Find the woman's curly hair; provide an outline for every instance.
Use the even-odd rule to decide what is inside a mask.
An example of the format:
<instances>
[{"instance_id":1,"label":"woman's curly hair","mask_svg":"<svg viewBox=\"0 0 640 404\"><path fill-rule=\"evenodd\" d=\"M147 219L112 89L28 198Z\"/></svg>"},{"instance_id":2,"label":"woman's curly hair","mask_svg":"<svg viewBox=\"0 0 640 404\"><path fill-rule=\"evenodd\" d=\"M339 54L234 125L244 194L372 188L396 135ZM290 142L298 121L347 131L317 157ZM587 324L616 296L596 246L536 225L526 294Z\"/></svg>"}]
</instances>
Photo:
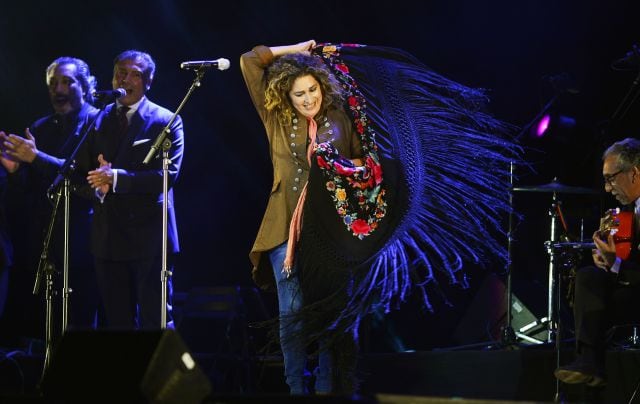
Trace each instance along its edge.
<instances>
[{"instance_id":1,"label":"woman's curly hair","mask_svg":"<svg viewBox=\"0 0 640 404\"><path fill-rule=\"evenodd\" d=\"M313 76L320 85L323 97L321 111L325 111L331 106L340 107L344 101L344 95L340 84L320 58L300 53L284 55L276 58L268 69L267 84L265 95L265 107L269 112L273 111L281 124L287 124L293 113L293 108L289 97L289 93L296 79L308 75Z\"/></svg>"}]
</instances>

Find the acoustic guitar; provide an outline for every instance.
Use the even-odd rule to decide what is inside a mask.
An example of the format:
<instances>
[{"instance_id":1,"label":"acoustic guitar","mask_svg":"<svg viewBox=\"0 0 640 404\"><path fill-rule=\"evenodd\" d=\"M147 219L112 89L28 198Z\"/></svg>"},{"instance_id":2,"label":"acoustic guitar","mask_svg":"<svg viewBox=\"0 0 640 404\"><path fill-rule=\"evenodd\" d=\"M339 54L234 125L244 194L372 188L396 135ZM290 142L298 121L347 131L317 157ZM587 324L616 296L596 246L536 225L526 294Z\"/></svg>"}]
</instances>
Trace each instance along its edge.
<instances>
[{"instance_id":1,"label":"acoustic guitar","mask_svg":"<svg viewBox=\"0 0 640 404\"><path fill-rule=\"evenodd\" d=\"M624 260L629 258L632 247L634 230L634 216L633 212L627 211L621 211L620 208L613 208L606 211L600 222L600 227L596 232L598 237L606 241L610 233L612 234L616 249L616 256ZM591 242L561 242L553 244L554 251L563 252L566 260L567 250L591 250L595 248L595 243ZM571 266L566 297L571 306L574 296L574 291L576 268L574 264L577 260L570 262Z\"/></svg>"},{"instance_id":2,"label":"acoustic guitar","mask_svg":"<svg viewBox=\"0 0 640 404\"><path fill-rule=\"evenodd\" d=\"M601 220L599 229L597 232L600 238L606 241L610 233L613 234L613 238L616 248L616 256L625 261L630 255L632 248L634 229L634 213L631 211L621 211L619 207L605 211L605 215Z\"/></svg>"},{"instance_id":3,"label":"acoustic guitar","mask_svg":"<svg viewBox=\"0 0 640 404\"><path fill-rule=\"evenodd\" d=\"M596 232L601 239L606 242L609 234L613 234L613 238L616 248L616 256L625 261L630 255L632 249L634 229L634 214L630 211L621 211L620 208L613 208L606 211L600 222L600 227ZM555 250L565 251L570 250L590 250L595 248L595 243L591 242L559 242L552 245Z\"/></svg>"}]
</instances>

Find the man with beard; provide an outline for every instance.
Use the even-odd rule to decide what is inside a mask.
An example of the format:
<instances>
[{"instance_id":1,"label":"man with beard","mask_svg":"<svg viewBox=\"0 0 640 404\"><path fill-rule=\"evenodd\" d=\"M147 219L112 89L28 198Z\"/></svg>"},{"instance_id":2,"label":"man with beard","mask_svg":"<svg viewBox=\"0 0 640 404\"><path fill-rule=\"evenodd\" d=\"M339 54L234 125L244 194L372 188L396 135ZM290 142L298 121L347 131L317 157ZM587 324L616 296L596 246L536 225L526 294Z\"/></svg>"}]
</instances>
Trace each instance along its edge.
<instances>
[{"instance_id":1,"label":"man with beard","mask_svg":"<svg viewBox=\"0 0 640 404\"><path fill-rule=\"evenodd\" d=\"M10 174L10 194L13 210L8 212L13 241L15 246L14 279L11 283L7 311L12 310L18 322L33 318L35 309L42 309L41 302L27 301L31 292L43 247L44 238L51 218L52 204L47 195L47 191L65 160L75 149L86 128L99 111L90 104L95 87L95 79L84 61L71 57L59 57L46 68L46 82L54 113L38 120L25 130L24 136L0 132L2 151L0 162ZM92 260L88 249L90 201L74 195L71 199L69 272L70 302L69 327L95 327L98 303ZM48 252L50 261L54 264L56 275L61 274L63 267L63 209L61 204L56 215L56 223ZM24 324L26 332L36 332L29 327L38 326L43 330L42 324ZM62 277L57 275L53 284L62 286ZM76 173L81 177L87 173Z\"/></svg>"}]
</instances>

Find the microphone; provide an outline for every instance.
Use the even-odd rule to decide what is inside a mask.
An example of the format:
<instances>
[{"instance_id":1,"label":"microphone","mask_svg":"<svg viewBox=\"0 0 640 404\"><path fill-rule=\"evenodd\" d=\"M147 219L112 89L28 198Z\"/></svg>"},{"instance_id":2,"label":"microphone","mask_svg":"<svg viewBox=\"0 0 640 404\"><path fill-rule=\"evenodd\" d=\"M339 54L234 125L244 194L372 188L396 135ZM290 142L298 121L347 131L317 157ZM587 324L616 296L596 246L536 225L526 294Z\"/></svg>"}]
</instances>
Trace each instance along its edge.
<instances>
[{"instance_id":1,"label":"microphone","mask_svg":"<svg viewBox=\"0 0 640 404\"><path fill-rule=\"evenodd\" d=\"M615 70L632 70L636 68L640 68L640 50L637 44L632 44L632 50L626 53L624 57L614 60L611 64L611 68Z\"/></svg>"},{"instance_id":2,"label":"microphone","mask_svg":"<svg viewBox=\"0 0 640 404\"><path fill-rule=\"evenodd\" d=\"M198 70L199 69L203 69L216 68L219 70L227 70L230 66L230 61L224 58L220 58L216 60L189 61L183 62L180 65L181 69L187 70L192 69Z\"/></svg>"},{"instance_id":3,"label":"microphone","mask_svg":"<svg viewBox=\"0 0 640 404\"><path fill-rule=\"evenodd\" d=\"M122 88L118 88L113 90L95 91L92 94L95 99L102 101L114 100L121 97L126 96L126 90Z\"/></svg>"}]
</instances>

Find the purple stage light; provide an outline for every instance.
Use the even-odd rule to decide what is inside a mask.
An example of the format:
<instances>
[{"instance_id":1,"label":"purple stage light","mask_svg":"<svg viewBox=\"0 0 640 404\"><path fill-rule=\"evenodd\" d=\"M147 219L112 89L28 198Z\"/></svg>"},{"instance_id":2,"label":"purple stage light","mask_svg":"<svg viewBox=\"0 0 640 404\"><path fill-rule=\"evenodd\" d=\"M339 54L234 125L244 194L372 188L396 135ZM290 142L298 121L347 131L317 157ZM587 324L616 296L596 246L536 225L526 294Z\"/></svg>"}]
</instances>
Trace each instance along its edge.
<instances>
[{"instance_id":1,"label":"purple stage light","mask_svg":"<svg viewBox=\"0 0 640 404\"><path fill-rule=\"evenodd\" d=\"M551 118L549 114L546 114L541 118L536 127L535 135L539 138L543 136L547 130L549 126Z\"/></svg>"}]
</instances>

